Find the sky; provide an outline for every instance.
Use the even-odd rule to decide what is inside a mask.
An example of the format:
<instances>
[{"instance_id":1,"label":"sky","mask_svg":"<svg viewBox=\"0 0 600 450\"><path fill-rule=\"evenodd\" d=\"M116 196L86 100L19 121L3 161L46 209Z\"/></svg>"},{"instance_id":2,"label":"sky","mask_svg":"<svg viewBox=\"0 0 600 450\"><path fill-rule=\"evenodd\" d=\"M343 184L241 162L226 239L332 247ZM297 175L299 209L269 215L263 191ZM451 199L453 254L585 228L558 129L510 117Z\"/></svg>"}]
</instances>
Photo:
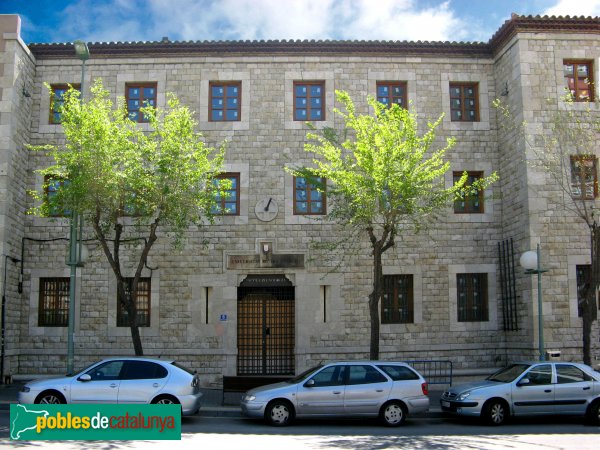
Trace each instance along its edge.
<instances>
[{"instance_id":1,"label":"sky","mask_svg":"<svg viewBox=\"0 0 600 450\"><path fill-rule=\"evenodd\" d=\"M440 41L487 42L513 12L522 15L600 16L600 0L0 0L0 14L19 14L22 20L21 35L25 43L68 42L80 39L90 42L158 41L165 37L173 41L299 39Z\"/></svg>"}]
</instances>

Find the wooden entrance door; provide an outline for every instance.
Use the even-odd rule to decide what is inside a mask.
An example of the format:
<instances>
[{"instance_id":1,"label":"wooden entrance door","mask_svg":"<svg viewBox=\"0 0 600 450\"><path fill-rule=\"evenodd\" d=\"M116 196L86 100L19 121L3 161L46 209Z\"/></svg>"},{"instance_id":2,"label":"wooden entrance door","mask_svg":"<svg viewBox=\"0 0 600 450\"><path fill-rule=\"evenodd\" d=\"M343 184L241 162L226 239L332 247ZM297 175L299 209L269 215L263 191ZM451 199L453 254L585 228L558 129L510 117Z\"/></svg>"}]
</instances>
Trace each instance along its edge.
<instances>
[{"instance_id":1,"label":"wooden entrance door","mask_svg":"<svg viewBox=\"0 0 600 450\"><path fill-rule=\"evenodd\" d=\"M295 321L293 288L291 288L292 295L289 295L288 289L259 290L246 292L238 299L238 331L237 335L238 347L237 370L239 375L293 375L295 367L294 347L295 343Z\"/></svg>"}]
</instances>

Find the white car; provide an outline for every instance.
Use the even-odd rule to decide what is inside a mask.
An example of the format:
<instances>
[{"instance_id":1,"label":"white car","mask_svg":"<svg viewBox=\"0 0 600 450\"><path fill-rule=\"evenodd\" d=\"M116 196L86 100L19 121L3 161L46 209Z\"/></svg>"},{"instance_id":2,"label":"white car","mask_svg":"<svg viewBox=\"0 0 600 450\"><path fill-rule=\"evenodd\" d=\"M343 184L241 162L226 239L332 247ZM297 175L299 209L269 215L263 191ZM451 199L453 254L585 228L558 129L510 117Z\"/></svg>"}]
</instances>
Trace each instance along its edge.
<instances>
[{"instance_id":1,"label":"white car","mask_svg":"<svg viewBox=\"0 0 600 450\"><path fill-rule=\"evenodd\" d=\"M93 364L75 375L34 381L26 383L18 394L18 402L22 404L107 403L150 404L181 404L182 415L193 415L200 409L200 399L202 395L199 389L199 381L197 375L173 361L138 357L134 358L110 358Z\"/></svg>"},{"instance_id":2,"label":"white car","mask_svg":"<svg viewBox=\"0 0 600 450\"><path fill-rule=\"evenodd\" d=\"M263 418L275 426L287 425L295 418L379 417L386 426L397 426L403 423L408 415L429 410L428 386L424 378L414 369L407 364L398 362L372 361L352 361L350 362L336 362L312 368L297 377L287 381L255 388L246 392L241 401L242 412L247 416L255 418Z\"/></svg>"},{"instance_id":3,"label":"white car","mask_svg":"<svg viewBox=\"0 0 600 450\"><path fill-rule=\"evenodd\" d=\"M516 363L504 368L482 381L455 386L444 392L440 400L442 411L458 415L480 417L493 425L501 425L511 416L574 415L587 417L595 423L600 425L600 374L587 365L569 362L545 362L541 361Z\"/></svg>"}]
</instances>

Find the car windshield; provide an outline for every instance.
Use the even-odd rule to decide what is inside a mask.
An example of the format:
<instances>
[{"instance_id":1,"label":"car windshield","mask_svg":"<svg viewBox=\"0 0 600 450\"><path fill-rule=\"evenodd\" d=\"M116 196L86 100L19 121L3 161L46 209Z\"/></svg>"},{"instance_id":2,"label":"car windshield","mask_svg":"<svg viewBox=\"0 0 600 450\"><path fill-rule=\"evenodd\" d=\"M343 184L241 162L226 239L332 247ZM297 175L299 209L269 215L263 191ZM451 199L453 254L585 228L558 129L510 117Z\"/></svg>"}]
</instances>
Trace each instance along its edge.
<instances>
[{"instance_id":1,"label":"car windshield","mask_svg":"<svg viewBox=\"0 0 600 450\"><path fill-rule=\"evenodd\" d=\"M70 377L80 373L82 373L86 371L93 366L99 363L97 362L99 361L92 363L82 369L67 373L65 376Z\"/></svg>"},{"instance_id":2,"label":"car windshield","mask_svg":"<svg viewBox=\"0 0 600 450\"><path fill-rule=\"evenodd\" d=\"M527 369L531 366L528 364L513 364L509 366L500 370L487 378L487 380L491 381L502 382L506 383L514 381L518 377Z\"/></svg>"},{"instance_id":3,"label":"car windshield","mask_svg":"<svg viewBox=\"0 0 600 450\"><path fill-rule=\"evenodd\" d=\"M309 369L297 376L293 378L286 381L286 383L293 384L301 382L307 378L314 373L314 372L323 367L324 366L320 365Z\"/></svg>"}]
</instances>

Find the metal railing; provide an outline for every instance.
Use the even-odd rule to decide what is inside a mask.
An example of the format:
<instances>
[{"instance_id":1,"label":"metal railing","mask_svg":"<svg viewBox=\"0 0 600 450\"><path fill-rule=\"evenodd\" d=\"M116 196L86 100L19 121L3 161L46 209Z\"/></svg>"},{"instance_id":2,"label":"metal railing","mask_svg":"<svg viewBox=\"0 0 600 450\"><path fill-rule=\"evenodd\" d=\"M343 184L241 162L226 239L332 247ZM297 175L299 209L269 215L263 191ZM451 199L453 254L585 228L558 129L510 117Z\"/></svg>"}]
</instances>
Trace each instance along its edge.
<instances>
[{"instance_id":1,"label":"metal railing","mask_svg":"<svg viewBox=\"0 0 600 450\"><path fill-rule=\"evenodd\" d=\"M453 365L451 361L447 360L413 360L409 361L404 361L418 371L426 380L430 385L435 384L445 384L452 385L453 369Z\"/></svg>"}]
</instances>

